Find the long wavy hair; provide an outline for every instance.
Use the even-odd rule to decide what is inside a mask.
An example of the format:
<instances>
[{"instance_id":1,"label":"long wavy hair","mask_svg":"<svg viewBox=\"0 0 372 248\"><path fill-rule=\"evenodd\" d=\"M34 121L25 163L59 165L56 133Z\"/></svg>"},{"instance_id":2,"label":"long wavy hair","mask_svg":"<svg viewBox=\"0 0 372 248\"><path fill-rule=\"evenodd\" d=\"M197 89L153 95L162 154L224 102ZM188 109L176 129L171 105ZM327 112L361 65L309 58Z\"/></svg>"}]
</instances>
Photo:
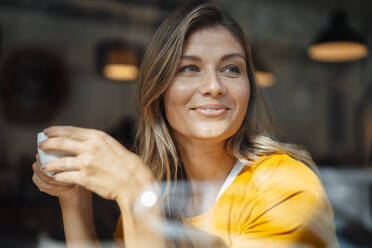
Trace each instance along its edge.
<instances>
[{"instance_id":1,"label":"long wavy hair","mask_svg":"<svg viewBox=\"0 0 372 248\"><path fill-rule=\"evenodd\" d=\"M168 194L170 182L175 182L186 177L175 143L172 137L172 131L166 119L163 100L164 94L175 76L187 37L194 31L200 28L219 25L226 28L240 44L244 51L246 60L246 64L251 93L247 111L243 123L237 132L226 140L226 148L229 154L249 164L253 163L258 157L277 153L285 153L298 160L303 162L316 171L316 166L307 152L294 145L281 143L269 136L270 118L265 104L256 87L256 82L249 44L245 34L237 22L219 6L210 1L197 0L189 2L170 15L159 27L146 51L141 65L137 93L139 120L135 146L139 155L149 167L157 180L168 182Z\"/></svg>"}]
</instances>

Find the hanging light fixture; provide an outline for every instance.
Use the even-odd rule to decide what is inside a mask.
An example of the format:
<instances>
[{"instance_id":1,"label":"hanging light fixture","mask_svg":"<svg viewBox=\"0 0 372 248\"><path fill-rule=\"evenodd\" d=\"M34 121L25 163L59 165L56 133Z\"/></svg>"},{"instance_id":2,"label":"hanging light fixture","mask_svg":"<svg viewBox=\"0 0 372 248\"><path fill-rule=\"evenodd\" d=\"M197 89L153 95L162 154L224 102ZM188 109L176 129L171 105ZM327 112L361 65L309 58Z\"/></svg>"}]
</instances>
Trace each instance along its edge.
<instances>
[{"instance_id":1,"label":"hanging light fixture","mask_svg":"<svg viewBox=\"0 0 372 248\"><path fill-rule=\"evenodd\" d=\"M273 74L257 55L257 51L253 49L252 50L252 59L255 70L255 74L257 81L257 85L261 88L267 88L273 86L275 83L275 78Z\"/></svg>"},{"instance_id":2,"label":"hanging light fixture","mask_svg":"<svg viewBox=\"0 0 372 248\"><path fill-rule=\"evenodd\" d=\"M263 88L267 88L273 86L275 83L275 78L271 72L267 71L260 70L256 70L256 76L257 82L259 87Z\"/></svg>"},{"instance_id":3,"label":"hanging light fixture","mask_svg":"<svg viewBox=\"0 0 372 248\"><path fill-rule=\"evenodd\" d=\"M97 65L99 73L108 79L116 81L132 81L137 79L139 71L140 55L139 49L134 46L119 40L114 40L112 41L107 41L100 43L97 47Z\"/></svg>"},{"instance_id":4,"label":"hanging light fixture","mask_svg":"<svg viewBox=\"0 0 372 248\"><path fill-rule=\"evenodd\" d=\"M333 13L328 27L319 34L313 43L307 50L309 57L314 60L322 62L345 62L358 60L367 56L369 51L361 35L350 26L347 20L345 12L341 10L338 10Z\"/></svg>"}]
</instances>

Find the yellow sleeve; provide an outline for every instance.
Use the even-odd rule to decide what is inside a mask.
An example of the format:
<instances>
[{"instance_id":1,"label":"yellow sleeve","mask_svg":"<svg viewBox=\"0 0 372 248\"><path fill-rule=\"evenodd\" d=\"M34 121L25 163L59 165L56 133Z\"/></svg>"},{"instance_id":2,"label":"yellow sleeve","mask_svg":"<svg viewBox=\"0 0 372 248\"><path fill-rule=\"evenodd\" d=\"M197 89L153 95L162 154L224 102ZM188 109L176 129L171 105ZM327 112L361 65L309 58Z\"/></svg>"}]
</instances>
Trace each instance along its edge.
<instances>
[{"instance_id":1,"label":"yellow sleeve","mask_svg":"<svg viewBox=\"0 0 372 248\"><path fill-rule=\"evenodd\" d=\"M241 222L240 233L237 237L233 238L231 243L233 248L248 247L308 247L319 248L338 247L337 241L335 235L335 228L333 222L333 212L320 181L313 171L303 164L293 159L286 155L277 155L264 161L255 170L249 182L250 186L249 196L245 198L250 202L249 205L246 221Z\"/></svg>"}]
</instances>

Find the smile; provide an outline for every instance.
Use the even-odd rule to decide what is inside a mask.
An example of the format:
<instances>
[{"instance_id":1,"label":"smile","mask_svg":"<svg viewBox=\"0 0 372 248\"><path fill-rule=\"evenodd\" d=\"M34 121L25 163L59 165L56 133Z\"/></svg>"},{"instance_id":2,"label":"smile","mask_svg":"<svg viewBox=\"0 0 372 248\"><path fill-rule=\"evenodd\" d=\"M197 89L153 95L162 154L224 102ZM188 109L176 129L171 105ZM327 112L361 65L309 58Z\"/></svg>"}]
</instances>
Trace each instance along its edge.
<instances>
[{"instance_id":1,"label":"smile","mask_svg":"<svg viewBox=\"0 0 372 248\"><path fill-rule=\"evenodd\" d=\"M224 114L228 111L232 109L231 108L227 106L218 104L207 104L209 105L204 105L191 108L191 110L192 110L204 116L209 117L216 117L220 116Z\"/></svg>"}]
</instances>

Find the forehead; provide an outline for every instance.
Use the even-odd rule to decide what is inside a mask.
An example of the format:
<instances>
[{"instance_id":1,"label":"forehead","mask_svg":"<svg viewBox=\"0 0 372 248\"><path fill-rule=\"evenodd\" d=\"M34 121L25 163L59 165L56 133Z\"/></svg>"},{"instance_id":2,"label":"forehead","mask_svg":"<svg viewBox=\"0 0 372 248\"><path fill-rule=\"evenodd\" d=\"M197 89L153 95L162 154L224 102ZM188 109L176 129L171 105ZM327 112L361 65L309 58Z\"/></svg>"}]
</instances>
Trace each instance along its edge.
<instances>
[{"instance_id":1,"label":"forehead","mask_svg":"<svg viewBox=\"0 0 372 248\"><path fill-rule=\"evenodd\" d=\"M244 51L242 47L238 41L231 33L228 29L221 25L215 26L209 26L201 28L195 30L187 37L183 51L183 54L195 53L204 52L202 53L211 52L209 53L218 52L240 53L244 56Z\"/></svg>"}]
</instances>

